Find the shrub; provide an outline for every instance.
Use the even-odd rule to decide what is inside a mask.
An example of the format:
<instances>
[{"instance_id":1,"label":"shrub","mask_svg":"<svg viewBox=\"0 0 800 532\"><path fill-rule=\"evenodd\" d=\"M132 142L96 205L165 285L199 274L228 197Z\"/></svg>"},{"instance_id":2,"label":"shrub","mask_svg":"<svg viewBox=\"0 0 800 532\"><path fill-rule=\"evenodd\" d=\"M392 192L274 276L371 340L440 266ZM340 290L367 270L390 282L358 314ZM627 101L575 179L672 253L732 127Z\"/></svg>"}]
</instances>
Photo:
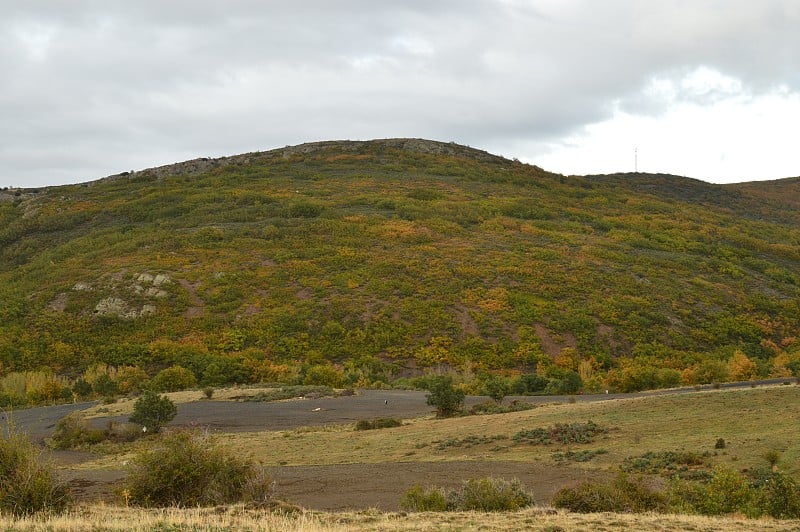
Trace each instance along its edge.
<instances>
[{"instance_id":1,"label":"shrub","mask_svg":"<svg viewBox=\"0 0 800 532\"><path fill-rule=\"evenodd\" d=\"M512 391L517 394L532 394L543 393L547 387L550 381L547 377L541 376L534 374L524 374L519 376L512 386Z\"/></svg>"},{"instance_id":2,"label":"shrub","mask_svg":"<svg viewBox=\"0 0 800 532\"><path fill-rule=\"evenodd\" d=\"M193 387L197 384L195 375L189 370L180 366L176 365L159 372L151 381L150 386L154 391L167 392L178 391Z\"/></svg>"},{"instance_id":3,"label":"shrub","mask_svg":"<svg viewBox=\"0 0 800 532\"><path fill-rule=\"evenodd\" d=\"M50 441L51 446L56 449L74 449L86 445L96 444L104 440L107 436L106 432L101 429L92 428L86 418L80 412L72 412L58 421L56 425L54 433Z\"/></svg>"},{"instance_id":4,"label":"shrub","mask_svg":"<svg viewBox=\"0 0 800 532\"><path fill-rule=\"evenodd\" d=\"M272 489L271 481L253 463L223 449L210 436L189 432L175 432L164 436L150 448L143 451L133 459L126 486L132 503L147 507L163 507L176 506L181 507L204 506L242 502L264 504L270 500Z\"/></svg>"},{"instance_id":5,"label":"shrub","mask_svg":"<svg viewBox=\"0 0 800 532\"><path fill-rule=\"evenodd\" d=\"M339 395L335 390L327 386L297 385L299 386L286 386L258 393L254 396L245 398L246 401L263 402L267 402L306 397L315 398Z\"/></svg>"},{"instance_id":6,"label":"shrub","mask_svg":"<svg viewBox=\"0 0 800 532\"><path fill-rule=\"evenodd\" d=\"M56 512L62 511L69 505L69 496L67 486L59 481L52 467L43 457L41 452L37 449L26 435L11 431L0 436L0 513L9 513L17 516L34 514L41 511Z\"/></svg>"},{"instance_id":7,"label":"shrub","mask_svg":"<svg viewBox=\"0 0 800 532\"><path fill-rule=\"evenodd\" d=\"M148 382L149 378L145 371L135 366L126 366L121 368L117 371L116 378L119 390L122 394L127 394L141 391L144 385Z\"/></svg>"},{"instance_id":8,"label":"shrub","mask_svg":"<svg viewBox=\"0 0 800 532\"><path fill-rule=\"evenodd\" d=\"M754 510L752 505L754 494L747 479L739 473L723 466L719 466L715 470L710 480L705 483L688 482L676 479L671 483L669 493L673 500L673 505L680 510L707 515L720 515L737 512L753 515Z\"/></svg>"},{"instance_id":9,"label":"shrub","mask_svg":"<svg viewBox=\"0 0 800 532\"><path fill-rule=\"evenodd\" d=\"M398 427L402 425L400 420L393 418L377 418L373 420L359 420L355 426L355 430L372 430L377 429Z\"/></svg>"},{"instance_id":10,"label":"shrub","mask_svg":"<svg viewBox=\"0 0 800 532\"><path fill-rule=\"evenodd\" d=\"M509 481L487 477L478 479L472 479L464 481L460 488L447 492L442 488L430 488L424 489L418 485L411 488L404 494L400 502L401 508L410 511L480 511L485 512L514 511L532 505L533 501L532 497L518 480Z\"/></svg>"},{"instance_id":11,"label":"shrub","mask_svg":"<svg viewBox=\"0 0 800 532\"><path fill-rule=\"evenodd\" d=\"M800 518L800 487L793 478L783 473L770 471L758 474L751 484L756 491L754 505L760 513L781 519L795 519Z\"/></svg>"},{"instance_id":12,"label":"shrub","mask_svg":"<svg viewBox=\"0 0 800 532\"><path fill-rule=\"evenodd\" d=\"M463 405L465 395L463 391L453 388L452 376L433 376L428 383L428 388L430 393L426 395L427 400L427 404L436 408L438 417L449 417L454 415L460 411Z\"/></svg>"},{"instance_id":13,"label":"shrub","mask_svg":"<svg viewBox=\"0 0 800 532\"><path fill-rule=\"evenodd\" d=\"M530 403L514 400L504 406L493 401L486 401L478 403L469 408L468 413L472 415L489 414L497 414L514 412L528 410L536 408L536 406Z\"/></svg>"},{"instance_id":14,"label":"shrub","mask_svg":"<svg viewBox=\"0 0 800 532\"><path fill-rule=\"evenodd\" d=\"M566 509L572 512L586 513L607 512L632 512L663 511L667 509L667 496L653 490L644 484L641 479L631 480L625 473L621 473L611 482L585 482L574 488L563 488L556 493L552 501L553 507Z\"/></svg>"},{"instance_id":15,"label":"shrub","mask_svg":"<svg viewBox=\"0 0 800 532\"><path fill-rule=\"evenodd\" d=\"M400 501L400 506L403 510L415 512L441 512L447 510L447 501L445 493L442 488L423 488L419 485L415 485L404 493Z\"/></svg>"},{"instance_id":16,"label":"shrub","mask_svg":"<svg viewBox=\"0 0 800 532\"><path fill-rule=\"evenodd\" d=\"M553 426L547 429L541 428L519 431L513 436L513 440L518 443L526 443L536 445L542 444L547 445L554 443L568 444L573 443L590 443L594 441L596 435L607 433L609 429L599 426L591 420L586 423L571 423L565 424L557 423Z\"/></svg>"},{"instance_id":17,"label":"shrub","mask_svg":"<svg viewBox=\"0 0 800 532\"><path fill-rule=\"evenodd\" d=\"M679 452L667 451L660 452L648 452L642 455L634 457L626 457L621 465L622 471L640 473L657 474L670 477L676 475L682 478L691 478L695 479L710 478L708 472L703 470L706 464L705 456L696 453L684 451Z\"/></svg>"},{"instance_id":18,"label":"shrub","mask_svg":"<svg viewBox=\"0 0 800 532\"><path fill-rule=\"evenodd\" d=\"M92 385L94 392L103 396L110 397L119 393L118 383L111 378L108 374L104 373L97 377Z\"/></svg>"},{"instance_id":19,"label":"shrub","mask_svg":"<svg viewBox=\"0 0 800 532\"><path fill-rule=\"evenodd\" d=\"M155 433L159 432L161 427L173 419L177 413L177 406L167 397L163 397L151 391L147 391L134 403L133 412L129 419L130 422L142 425L149 431Z\"/></svg>"},{"instance_id":20,"label":"shrub","mask_svg":"<svg viewBox=\"0 0 800 532\"><path fill-rule=\"evenodd\" d=\"M464 482L460 490L452 493L448 504L461 511L481 511L486 512L513 511L532 505L533 501L531 495L527 493L519 480L508 481L488 477L480 479L472 479Z\"/></svg>"},{"instance_id":21,"label":"shrub","mask_svg":"<svg viewBox=\"0 0 800 532\"><path fill-rule=\"evenodd\" d=\"M511 388L508 382L503 378L493 375L489 375L483 378L483 393L499 404L510 391Z\"/></svg>"},{"instance_id":22,"label":"shrub","mask_svg":"<svg viewBox=\"0 0 800 532\"><path fill-rule=\"evenodd\" d=\"M75 382L72 387L73 393L80 398L84 398L90 396L93 390L92 385L82 378L78 378Z\"/></svg>"},{"instance_id":23,"label":"shrub","mask_svg":"<svg viewBox=\"0 0 800 532\"><path fill-rule=\"evenodd\" d=\"M311 366L307 371L304 378L303 384L307 385L328 386L334 388L340 386L342 383L342 373L332 365L320 365Z\"/></svg>"},{"instance_id":24,"label":"shrub","mask_svg":"<svg viewBox=\"0 0 800 532\"><path fill-rule=\"evenodd\" d=\"M214 393L214 389L211 387L206 387L203 389L203 393L206 399L210 399L212 398Z\"/></svg>"}]
</instances>

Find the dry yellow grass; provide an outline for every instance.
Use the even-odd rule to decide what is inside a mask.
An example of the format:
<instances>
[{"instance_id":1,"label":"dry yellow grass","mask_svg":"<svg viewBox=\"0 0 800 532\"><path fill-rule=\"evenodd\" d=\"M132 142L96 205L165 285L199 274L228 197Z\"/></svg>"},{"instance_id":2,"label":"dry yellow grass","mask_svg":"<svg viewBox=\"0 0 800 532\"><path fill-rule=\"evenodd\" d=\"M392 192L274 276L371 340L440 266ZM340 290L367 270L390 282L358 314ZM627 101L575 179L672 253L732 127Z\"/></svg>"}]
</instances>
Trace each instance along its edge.
<instances>
[{"instance_id":1,"label":"dry yellow grass","mask_svg":"<svg viewBox=\"0 0 800 532\"><path fill-rule=\"evenodd\" d=\"M0 516L0 528L5 530L78 532L86 531L216 530L334 532L344 531L511 530L552 531L561 530L594 532L598 531L629 530L720 532L784 531L799 530L800 521L750 520L693 516L644 514L636 515L604 514L572 514L537 508L505 513L454 512L450 513L386 513L371 511L339 513L305 512L285 514L243 508L238 506L202 509L182 509L146 510L100 505L82 507L62 516L16 519Z\"/></svg>"}]
</instances>

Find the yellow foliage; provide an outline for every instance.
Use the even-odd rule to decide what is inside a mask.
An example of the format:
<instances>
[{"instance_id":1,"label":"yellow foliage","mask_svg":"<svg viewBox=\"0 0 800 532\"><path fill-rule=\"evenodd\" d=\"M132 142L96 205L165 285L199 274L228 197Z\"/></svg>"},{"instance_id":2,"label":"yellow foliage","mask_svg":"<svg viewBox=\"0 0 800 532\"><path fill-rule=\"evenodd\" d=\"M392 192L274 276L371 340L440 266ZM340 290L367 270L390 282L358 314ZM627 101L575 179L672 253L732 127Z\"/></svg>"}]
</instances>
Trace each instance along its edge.
<instances>
[{"instance_id":1,"label":"yellow foliage","mask_svg":"<svg viewBox=\"0 0 800 532\"><path fill-rule=\"evenodd\" d=\"M554 362L557 366L574 371L578 371L579 362L580 360L578 352L573 348L569 347L565 347L555 356Z\"/></svg>"},{"instance_id":2,"label":"yellow foliage","mask_svg":"<svg viewBox=\"0 0 800 532\"><path fill-rule=\"evenodd\" d=\"M509 297L508 291L502 287L498 287L492 289L487 292L486 296L482 301L478 302L478 306L485 311L491 313L499 312L511 309L508 301Z\"/></svg>"},{"instance_id":3,"label":"yellow foliage","mask_svg":"<svg viewBox=\"0 0 800 532\"><path fill-rule=\"evenodd\" d=\"M734 380L749 380L755 377L756 373L756 364L752 361L740 350L736 350L729 361L728 366L731 378Z\"/></svg>"}]
</instances>

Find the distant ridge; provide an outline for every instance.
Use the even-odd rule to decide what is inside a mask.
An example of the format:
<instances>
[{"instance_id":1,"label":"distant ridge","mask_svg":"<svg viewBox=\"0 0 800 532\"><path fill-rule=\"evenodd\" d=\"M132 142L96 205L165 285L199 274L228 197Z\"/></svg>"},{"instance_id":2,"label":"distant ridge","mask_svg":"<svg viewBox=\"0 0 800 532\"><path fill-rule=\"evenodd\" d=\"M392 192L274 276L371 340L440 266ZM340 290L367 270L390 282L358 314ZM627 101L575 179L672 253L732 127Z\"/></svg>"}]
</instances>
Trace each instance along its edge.
<instances>
[{"instance_id":1,"label":"distant ridge","mask_svg":"<svg viewBox=\"0 0 800 532\"><path fill-rule=\"evenodd\" d=\"M135 175L148 175L160 177L179 175L197 175L223 165L246 165L268 160L278 157L288 157L313 154L325 150L335 150L345 153L356 153L374 149L391 149L428 154L468 158L487 163L511 163L509 159L475 148L455 143L415 138L391 138L361 141L341 140L311 142L269 150L215 158L204 157L141 170L110 175L102 179L110 180L128 177Z\"/></svg>"}]
</instances>

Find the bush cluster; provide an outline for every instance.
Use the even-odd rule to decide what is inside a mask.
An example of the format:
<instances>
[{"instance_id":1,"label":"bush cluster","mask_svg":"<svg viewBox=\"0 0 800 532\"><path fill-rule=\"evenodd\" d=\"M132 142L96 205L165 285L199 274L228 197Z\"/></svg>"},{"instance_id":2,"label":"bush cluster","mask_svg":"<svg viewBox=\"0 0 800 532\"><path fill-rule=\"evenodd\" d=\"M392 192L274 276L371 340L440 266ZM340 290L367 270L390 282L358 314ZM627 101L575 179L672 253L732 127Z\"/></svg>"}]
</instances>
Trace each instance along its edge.
<instances>
[{"instance_id":1,"label":"bush cluster","mask_svg":"<svg viewBox=\"0 0 800 532\"><path fill-rule=\"evenodd\" d=\"M520 431L513 436L513 440L518 443L526 443L536 445L547 445L555 443L567 444L576 443L592 443L597 435L607 433L608 429L600 426L590 420L586 423L570 423L564 424L558 423L549 428L540 428Z\"/></svg>"},{"instance_id":2,"label":"bush cluster","mask_svg":"<svg viewBox=\"0 0 800 532\"><path fill-rule=\"evenodd\" d=\"M624 471L612 482L585 482L574 488L564 488L558 491L551 502L554 507L582 513L605 512L667 512L711 515L742 514L752 518L767 516L782 519L800 519L800 487L796 480L782 472L767 470L759 470L749 476L719 465L707 481L694 481L674 477L665 491L659 491L645 484L642 479L631 479Z\"/></svg>"},{"instance_id":3,"label":"bush cluster","mask_svg":"<svg viewBox=\"0 0 800 532\"><path fill-rule=\"evenodd\" d=\"M417 512L434 511L476 511L487 512L514 511L532 505L534 500L518 480L507 481L502 479L487 477L484 478L465 480L458 489L450 490L434 487L424 488L418 484L405 492L401 499L400 504L404 510Z\"/></svg>"},{"instance_id":4,"label":"bush cluster","mask_svg":"<svg viewBox=\"0 0 800 532\"><path fill-rule=\"evenodd\" d=\"M18 516L32 514L43 511L52 512L61 512L68 506L70 499L67 486L58 480L53 468L26 435L11 431L0 436L0 513L7 513Z\"/></svg>"},{"instance_id":5,"label":"bush cluster","mask_svg":"<svg viewBox=\"0 0 800 532\"><path fill-rule=\"evenodd\" d=\"M222 448L208 435L185 431L167 434L133 459L126 483L126 489L132 503L146 507L161 507L176 506L181 507L204 506L242 502L261 504L269 502L272 492L272 482L253 462L239 457Z\"/></svg>"},{"instance_id":6,"label":"bush cluster","mask_svg":"<svg viewBox=\"0 0 800 532\"><path fill-rule=\"evenodd\" d=\"M79 412L72 412L57 422L54 433L49 442L51 447L57 449L78 449L105 441L120 442L128 442L133 441L142 435L140 427L131 423L122 423L110 422L103 428L96 428Z\"/></svg>"},{"instance_id":7,"label":"bush cluster","mask_svg":"<svg viewBox=\"0 0 800 532\"><path fill-rule=\"evenodd\" d=\"M552 501L553 507L566 509L572 512L586 513L607 512L633 513L655 511L665 511L668 506L668 498L663 494L649 487L640 479L631 479L626 473L620 473L612 482L585 482L574 488L563 488L556 493Z\"/></svg>"},{"instance_id":8,"label":"bush cluster","mask_svg":"<svg viewBox=\"0 0 800 532\"><path fill-rule=\"evenodd\" d=\"M359 420L355 426L355 430L372 430L377 429L398 427L402 425L401 421L395 418L378 418L371 420Z\"/></svg>"},{"instance_id":9,"label":"bush cluster","mask_svg":"<svg viewBox=\"0 0 800 532\"><path fill-rule=\"evenodd\" d=\"M750 517L800 518L800 487L793 478L782 472L769 470L757 470L749 476L719 465L708 482L693 482L677 479L672 482L668 490L675 508L680 511L709 515L720 515L732 513L741 513Z\"/></svg>"},{"instance_id":10,"label":"bush cluster","mask_svg":"<svg viewBox=\"0 0 800 532\"><path fill-rule=\"evenodd\" d=\"M263 402L267 402L304 397L309 397L314 398L323 397L336 396L338 392L329 386L321 385L291 385L265 391L246 399L248 401Z\"/></svg>"},{"instance_id":11,"label":"bush cluster","mask_svg":"<svg viewBox=\"0 0 800 532\"><path fill-rule=\"evenodd\" d=\"M638 456L625 458L621 466L622 471L652 474L657 474L670 477L677 476L683 478L699 480L710 477L709 473L704 469L708 453L701 454L685 451L678 452L670 451L648 452Z\"/></svg>"}]
</instances>

